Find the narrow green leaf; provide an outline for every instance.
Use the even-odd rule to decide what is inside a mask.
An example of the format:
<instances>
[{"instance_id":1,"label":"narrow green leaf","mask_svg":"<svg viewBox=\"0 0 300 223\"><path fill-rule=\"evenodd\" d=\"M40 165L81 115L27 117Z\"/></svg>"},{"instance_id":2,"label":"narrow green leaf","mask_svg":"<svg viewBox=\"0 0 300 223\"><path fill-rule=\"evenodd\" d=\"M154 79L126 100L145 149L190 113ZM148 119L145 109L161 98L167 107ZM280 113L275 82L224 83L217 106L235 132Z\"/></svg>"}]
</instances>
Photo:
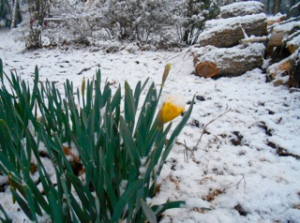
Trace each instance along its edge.
<instances>
[{"instance_id":1,"label":"narrow green leaf","mask_svg":"<svg viewBox=\"0 0 300 223\"><path fill-rule=\"evenodd\" d=\"M8 148L12 148L14 147L12 141L12 137L11 132L6 122L2 119L0 119L0 144L3 149Z\"/></svg>"},{"instance_id":2,"label":"narrow green leaf","mask_svg":"<svg viewBox=\"0 0 300 223\"><path fill-rule=\"evenodd\" d=\"M148 77L143 84L142 86L140 81L139 80L138 85L137 83L134 93L135 105L136 109L138 106L141 92L143 91L149 79Z\"/></svg>"},{"instance_id":3,"label":"narrow green leaf","mask_svg":"<svg viewBox=\"0 0 300 223\"><path fill-rule=\"evenodd\" d=\"M34 196L34 202L38 202L38 203L43 209L47 214L50 214L50 210L49 206L44 197L41 193L39 189L38 189L36 185L31 178L27 178L26 183L27 183L29 188L30 188L30 192L31 196ZM39 215L41 215L41 212L37 209ZM27 195L26 196L27 198Z\"/></svg>"},{"instance_id":4,"label":"narrow green leaf","mask_svg":"<svg viewBox=\"0 0 300 223\"><path fill-rule=\"evenodd\" d=\"M152 209L158 218L164 211L165 211L169 209L178 208L183 208L186 203L183 201L175 201L171 202L167 201L166 203L160 205L156 205L152 207Z\"/></svg>"},{"instance_id":5,"label":"narrow green leaf","mask_svg":"<svg viewBox=\"0 0 300 223\"><path fill-rule=\"evenodd\" d=\"M114 191L113 185L111 181L113 180L111 179L110 179L105 170L104 172L103 170L104 174L104 175L106 179L105 182L106 180L106 187L108 199L110 203L112 208L116 206L117 202L117 198Z\"/></svg>"},{"instance_id":6,"label":"narrow green leaf","mask_svg":"<svg viewBox=\"0 0 300 223\"><path fill-rule=\"evenodd\" d=\"M115 208L114 206L114 212L112 218L112 222L119 222L120 219L122 215L125 210L125 208L128 203L135 194L138 189L143 186L143 180L137 180L134 182L130 182L130 183L127 187L124 193L120 198L116 206Z\"/></svg>"},{"instance_id":7,"label":"narrow green leaf","mask_svg":"<svg viewBox=\"0 0 300 223\"><path fill-rule=\"evenodd\" d=\"M13 190L18 190L20 194L24 197L25 197L25 194L24 189L20 182L21 182L20 178L15 177L13 174L9 173L8 176L8 180L9 184Z\"/></svg>"},{"instance_id":8,"label":"narrow green leaf","mask_svg":"<svg viewBox=\"0 0 300 223\"><path fill-rule=\"evenodd\" d=\"M66 199L66 202L69 209L71 213L73 223L74 222L79 222L78 216L83 216L83 214L78 203L76 202L70 190L72 189L68 188L66 181L66 179L63 175L62 177L61 175L60 180ZM77 211L77 212L74 210L75 208ZM85 215L85 217L83 219L87 217ZM74 202L75 201L75 204Z\"/></svg>"},{"instance_id":9,"label":"narrow green leaf","mask_svg":"<svg viewBox=\"0 0 300 223\"><path fill-rule=\"evenodd\" d=\"M106 82L103 92L102 97L102 107L106 104L109 99L110 101L111 95L111 91L109 83Z\"/></svg>"},{"instance_id":10,"label":"narrow green leaf","mask_svg":"<svg viewBox=\"0 0 300 223\"><path fill-rule=\"evenodd\" d=\"M132 91L128 83L126 81L125 83L125 96L124 107L125 119L128 126L131 132L133 131L133 129L135 121L136 108L135 103L135 99L134 99Z\"/></svg>"},{"instance_id":11,"label":"narrow green leaf","mask_svg":"<svg viewBox=\"0 0 300 223\"><path fill-rule=\"evenodd\" d=\"M101 215L100 202L98 198L97 197L93 198L95 199L96 213L96 219L95 223L101 223L101 216L100 218Z\"/></svg>"},{"instance_id":12,"label":"narrow green leaf","mask_svg":"<svg viewBox=\"0 0 300 223\"><path fill-rule=\"evenodd\" d=\"M116 107L120 106L121 96L121 88L120 85L114 95L110 104L111 109L110 112L112 112Z\"/></svg>"},{"instance_id":13,"label":"narrow green leaf","mask_svg":"<svg viewBox=\"0 0 300 223\"><path fill-rule=\"evenodd\" d=\"M5 218L1 218L0 216L0 221L4 223L11 223L12 221L5 210L4 209L0 203L0 212L2 212L2 213L4 217Z\"/></svg>"},{"instance_id":14,"label":"narrow green leaf","mask_svg":"<svg viewBox=\"0 0 300 223\"><path fill-rule=\"evenodd\" d=\"M157 223L157 219L155 213L153 211L146 202L142 199L140 200L141 204L141 205L145 215L146 215L147 219L149 222L150 223Z\"/></svg>"},{"instance_id":15,"label":"narrow green leaf","mask_svg":"<svg viewBox=\"0 0 300 223\"><path fill-rule=\"evenodd\" d=\"M18 173L15 167L9 160L7 156L2 152L0 152L0 163L1 171L3 171L7 176L9 172ZM1 149L1 144L0 147Z\"/></svg>"},{"instance_id":16,"label":"narrow green leaf","mask_svg":"<svg viewBox=\"0 0 300 223\"><path fill-rule=\"evenodd\" d=\"M80 223L81 222L85 222L87 218L90 222L92 222L94 221L89 214L85 209L85 207L81 207L80 203L78 203L78 202L72 194L70 194L69 197L70 197L71 205L71 210L73 218L73 222L75 223L76 222Z\"/></svg>"},{"instance_id":17,"label":"narrow green leaf","mask_svg":"<svg viewBox=\"0 0 300 223\"><path fill-rule=\"evenodd\" d=\"M34 74L35 72L34 81L34 87L37 88L39 80L39 73L38 66L35 66L35 70Z\"/></svg>"},{"instance_id":18,"label":"narrow green leaf","mask_svg":"<svg viewBox=\"0 0 300 223\"><path fill-rule=\"evenodd\" d=\"M140 124L144 123L144 126L143 126L148 133L150 127L152 124L154 116L156 112L156 107L158 103L158 101L156 89L154 83L152 83L149 89L143 104L138 121L136 129L138 129L137 130L141 128Z\"/></svg>"},{"instance_id":19,"label":"narrow green leaf","mask_svg":"<svg viewBox=\"0 0 300 223\"><path fill-rule=\"evenodd\" d=\"M26 201L13 189L11 189L12 194L14 199L16 200L20 207L26 215L31 221L34 221L35 218L34 217L32 214L32 213Z\"/></svg>"},{"instance_id":20,"label":"narrow green leaf","mask_svg":"<svg viewBox=\"0 0 300 223\"><path fill-rule=\"evenodd\" d=\"M53 186L49 176L45 169L45 168L42 163L41 161L38 166L38 170L43 189L46 195L49 191L50 191ZM47 209L47 206L43 206L43 203L41 203L42 206L46 213L48 213L51 211Z\"/></svg>"},{"instance_id":21,"label":"narrow green leaf","mask_svg":"<svg viewBox=\"0 0 300 223\"><path fill-rule=\"evenodd\" d=\"M36 214L39 208L38 204L34 201L30 188L29 189L28 185L25 185L23 188L25 192L25 195L28 206L34 221L38 223ZM39 211L41 215L41 211L39 209Z\"/></svg>"},{"instance_id":22,"label":"narrow green leaf","mask_svg":"<svg viewBox=\"0 0 300 223\"><path fill-rule=\"evenodd\" d=\"M142 92L145 88L150 78L148 77L144 82L142 86L141 90Z\"/></svg>"},{"instance_id":23,"label":"narrow green leaf","mask_svg":"<svg viewBox=\"0 0 300 223\"><path fill-rule=\"evenodd\" d=\"M171 127L171 124L169 124L167 128L163 133L162 130L158 130L155 139L152 140L156 142L151 142L154 148L152 149L151 153L148 158L149 160L150 158L149 162L145 175L145 179L147 183L150 183L151 181L151 177L155 177L157 174L154 170L156 169L155 168L159 162L162 155L162 153L164 146L166 137ZM154 196L151 194L153 192L151 189L147 191L149 194L145 195L150 197ZM157 182L153 181L154 184ZM147 185L148 187L149 189L149 185Z\"/></svg>"},{"instance_id":24,"label":"narrow green leaf","mask_svg":"<svg viewBox=\"0 0 300 223\"><path fill-rule=\"evenodd\" d=\"M50 207L51 213L50 217L51 217L52 222L59 223L63 223L62 206L57 203L57 199L56 199L54 194L51 192L49 192L48 195L48 199Z\"/></svg>"},{"instance_id":25,"label":"narrow green leaf","mask_svg":"<svg viewBox=\"0 0 300 223\"><path fill-rule=\"evenodd\" d=\"M0 60L0 78L3 84L4 79L3 81L3 63L1 58Z\"/></svg>"},{"instance_id":26,"label":"narrow green leaf","mask_svg":"<svg viewBox=\"0 0 300 223\"><path fill-rule=\"evenodd\" d=\"M136 86L134 93L135 106L137 109L138 105L140 96L142 90L141 85L141 83L140 80Z\"/></svg>"},{"instance_id":27,"label":"narrow green leaf","mask_svg":"<svg viewBox=\"0 0 300 223\"><path fill-rule=\"evenodd\" d=\"M74 188L77 194L81 201L83 206L87 208L88 207L91 205L92 205L89 200L86 196L85 194L85 190L83 186L81 181L73 174L69 172L66 172L66 176L67 178L70 182Z\"/></svg>"},{"instance_id":28,"label":"narrow green leaf","mask_svg":"<svg viewBox=\"0 0 300 223\"><path fill-rule=\"evenodd\" d=\"M128 153L132 162L135 166L137 169L140 165L141 159L138 149L135 144L130 131L122 115L120 118L120 133L123 139L125 146L126 150Z\"/></svg>"},{"instance_id":29,"label":"narrow green leaf","mask_svg":"<svg viewBox=\"0 0 300 223\"><path fill-rule=\"evenodd\" d=\"M87 89L86 97L86 101L87 103L85 108L86 112L88 115L88 116L90 115L89 111L92 111L93 103L93 96L94 86L93 82L90 82L90 80L88 80Z\"/></svg>"}]
</instances>

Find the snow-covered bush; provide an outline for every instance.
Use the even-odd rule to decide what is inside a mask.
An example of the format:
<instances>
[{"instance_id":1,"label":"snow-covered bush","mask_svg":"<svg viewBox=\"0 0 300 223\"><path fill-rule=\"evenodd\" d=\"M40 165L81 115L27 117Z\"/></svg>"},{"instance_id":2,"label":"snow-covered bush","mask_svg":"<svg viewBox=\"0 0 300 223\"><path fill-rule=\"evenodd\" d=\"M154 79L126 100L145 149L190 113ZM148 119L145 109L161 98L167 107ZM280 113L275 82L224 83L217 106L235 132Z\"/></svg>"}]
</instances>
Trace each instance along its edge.
<instances>
[{"instance_id":1,"label":"snow-covered bush","mask_svg":"<svg viewBox=\"0 0 300 223\"><path fill-rule=\"evenodd\" d=\"M112 30L116 30L118 35L119 39L126 39L143 41L147 42L154 36L158 36L162 34L164 27L173 24L171 13L170 1L166 0L155 0L157 1L149 0L132 0L126 1L110 0L108 3L108 7L103 12L104 16L106 19L105 23L107 28L113 33L116 33Z\"/></svg>"},{"instance_id":2,"label":"snow-covered bush","mask_svg":"<svg viewBox=\"0 0 300 223\"><path fill-rule=\"evenodd\" d=\"M190 45L196 43L198 39L199 34L202 32L206 21L210 19L214 18L218 15L220 11L217 2L214 0L179 0L175 5L174 9L174 13L178 34L181 41L186 43Z\"/></svg>"},{"instance_id":3,"label":"snow-covered bush","mask_svg":"<svg viewBox=\"0 0 300 223\"><path fill-rule=\"evenodd\" d=\"M90 39L109 39L138 41L146 43L171 43L178 42L188 44L194 44L203 28L206 20L213 18L219 13L219 8L216 0L121 0L110 0L70 1L49 0L45 1L37 0L27 0L29 16L23 24L23 33L27 33L27 48L38 47L42 45L42 41L47 41L43 44L61 44L64 42L73 42L88 43ZM43 20L47 17L47 21Z\"/></svg>"},{"instance_id":4,"label":"snow-covered bush","mask_svg":"<svg viewBox=\"0 0 300 223\"><path fill-rule=\"evenodd\" d=\"M26 20L23 21L20 25L20 30L22 34L25 39L25 45L27 49L33 49L42 47L42 32L45 26L45 22L44 20L47 15L48 17L51 1L52 0L27 0L27 6L26 10L27 12L25 16Z\"/></svg>"},{"instance_id":5,"label":"snow-covered bush","mask_svg":"<svg viewBox=\"0 0 300 223\"><path fill-rule=\"evenodd\" d=\"M112 33L116 33L120 39L127 39L143 41L159 41L164 40L164 37L173 31L173 35L176 36L176 28L179 41L189 44L195 43L199 34L202 30L204 24L206 20L215 17L219 12L219 8L214 0L171 0L133 0L127 1L113 0L109 0L103 14L106 19L106 26ZM177 39L174 36L173 39Z\"/></svg>"}]
</instances>

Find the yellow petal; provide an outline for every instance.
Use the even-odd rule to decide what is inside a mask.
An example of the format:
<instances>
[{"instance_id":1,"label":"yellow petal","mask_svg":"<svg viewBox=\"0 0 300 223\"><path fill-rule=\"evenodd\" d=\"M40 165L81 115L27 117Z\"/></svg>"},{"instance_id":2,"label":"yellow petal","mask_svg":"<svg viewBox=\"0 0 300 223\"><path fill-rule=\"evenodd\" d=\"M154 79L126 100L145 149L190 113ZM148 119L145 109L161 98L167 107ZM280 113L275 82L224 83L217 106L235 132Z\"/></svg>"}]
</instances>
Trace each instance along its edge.
<instances>
[{"instance_id":1,"label":"yellow petal","mask_svg":"<svg viewBox=\"0 0 300 223\"><path fill-rule=\"evenodd\" d=\"M185 110L184 107L180 107L176 105L175 105L171 102L165 102L161 110L161 121L164 123L168 122L172 120L177 117Z\"/></svg>"}]
</instances>

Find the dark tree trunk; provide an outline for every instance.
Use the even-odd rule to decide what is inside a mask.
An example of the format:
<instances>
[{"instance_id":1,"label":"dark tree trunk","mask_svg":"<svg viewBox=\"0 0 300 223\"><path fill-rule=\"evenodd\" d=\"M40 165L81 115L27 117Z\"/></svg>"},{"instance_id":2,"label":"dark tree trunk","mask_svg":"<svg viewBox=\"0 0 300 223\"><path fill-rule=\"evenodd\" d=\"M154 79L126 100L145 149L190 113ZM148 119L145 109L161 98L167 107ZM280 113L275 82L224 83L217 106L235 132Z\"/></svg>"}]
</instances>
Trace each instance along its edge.
<instances>
[{"instance_id":1,"label":"dark tree trunk","mask_svg":"<svg viewBox=\"0 0 300 223\"><path fill-rule=\"evenodd\" d=\"M17 7L17 24L21 23L23 21L20 9L20 4L18 4Z\"/></svg>"},{"instance_id":2,"label":"dark tree trunk","mask_svg":"<svg viewBox=\"0 0 300 223\"><path fill-rule=\"evenodd\" d=\"M294 6L296 4L296 0L290 0L290 7Z\"/></svg>"},{"instance_id":3,"label":"dark tree trunk","mask_svg":"<svg viewBox=\"0 0 300 223\"><path fill-rule=\"evenodd\" d=\"M273 10L272 10L274 15L278 13L280 9L281 4L281 0L274 0L273 5Z\"/></svg>"},{"instance_id":4,"label":"dark tree trunk","mask_svg":"<svg viewBox=\"0 0 300 223\"><path fill-rule=\"evenodd\" d=\"M191 31L191 29L188 24L185 30L184 29L183 42L184 42L188 44L189 44L189 38ZM189 0L188 4L188 8L187 17L190 18L193 16L194 9L194 5L192 4L194 4L193 0Z\"/></svg>"},{"instance_id":5,"label":"dark tree trunk","mask_svg":"<svg viewBox=\"0 0 300 223\"><path fill-rule=\"evenodd\" d=\"M270 14L271 10L270 11L271 6L270 8L271 4L271 0L267 0L266 5L266 9L265 10L267 14Z\"/></svg>"},{"instance_id":6,"label":"dark tree trunk","mask_svg":"<svg viewBox=\"0 0 300 223\"><path fill-rule=\"evenodd\" d=\"M5 27L10 27L11 25L12 15L13 13L9 3L8 0L2 0L0 6L0 18L2 18L3 19L5 23ZM8 18L7 19L7 14L10 17Z\"/></svg>"}]
</instances>

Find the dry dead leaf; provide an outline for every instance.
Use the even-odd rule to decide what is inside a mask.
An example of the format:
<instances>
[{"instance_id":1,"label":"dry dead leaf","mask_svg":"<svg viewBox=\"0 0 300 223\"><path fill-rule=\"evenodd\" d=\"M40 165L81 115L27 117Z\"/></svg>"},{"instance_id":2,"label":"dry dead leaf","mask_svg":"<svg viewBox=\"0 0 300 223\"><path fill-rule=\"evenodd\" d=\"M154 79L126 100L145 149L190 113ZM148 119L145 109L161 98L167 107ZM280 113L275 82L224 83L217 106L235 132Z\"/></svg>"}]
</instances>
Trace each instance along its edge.
<instances>
[{"instance_id":1,"label":"dry dead leaf","mask_svg":"<svg viewBox=\"0 0 300 223\"><path fill-rule=\"evenodd\" d=\"M219 195L224 193L225 191L225 189L219 190L221 189L217 189L213 190L205 197L202 199L210 202L212 201Z\"/></svg>"},{"instance_id":2,"label":"dry dead leaf","mask_svg":"<svg viewBox=\"0 0 300 223\"><path fill-rule=\"evenodd\" d=\"M174 183L176 187L176 190L180 190L180 186L179 185L180 181L172 176L171 174L169 177L170 181Z\"/></svg>"}]
</instances>

